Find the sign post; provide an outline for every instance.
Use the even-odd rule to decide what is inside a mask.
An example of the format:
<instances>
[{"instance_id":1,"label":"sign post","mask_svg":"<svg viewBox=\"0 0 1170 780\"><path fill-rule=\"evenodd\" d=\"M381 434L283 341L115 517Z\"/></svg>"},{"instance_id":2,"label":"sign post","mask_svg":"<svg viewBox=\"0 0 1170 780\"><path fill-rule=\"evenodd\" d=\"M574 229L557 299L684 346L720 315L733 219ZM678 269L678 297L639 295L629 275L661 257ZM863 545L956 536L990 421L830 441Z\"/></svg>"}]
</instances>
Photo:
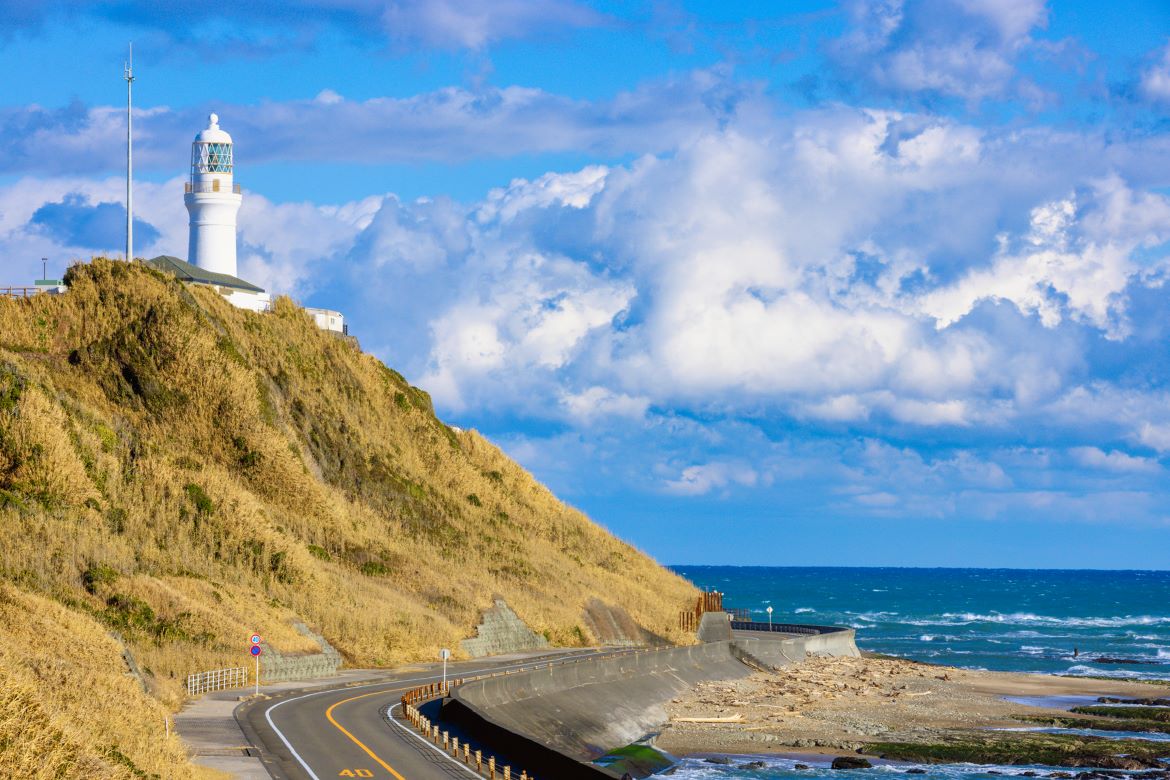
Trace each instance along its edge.
<instances>
[{"instance_id":1,"label":"sign post","mask_svg":"<svg viewBox=\"0 0 1170 780\"><path fill-rule=\"evenodd\" d=\"M769 628L770 633L772 629L772 618L773 608L770 604L766 609L768 616Z\"/></svg>"},{"instance_id":2,"label":"sign post","mask_svg":"<svg viewBox=\"0 0 1170 780\"><path fill-rule=\"evenodd\" d=\"M259 667L259 658L262 653L262 649L260 645L262 638L259 634L254 633L250 639L251 643L250 652L254 658L255 664L255 694L258 698L259 692L259 680L260 676Z\"/></svg>"},{"instance_id":3,"label":"sign post","mask_svg":"<svg viewBox=\"0 0 1170 780\"><path fill-rule=\"evenodd\" d=\"M447 662L451 655L451 651L446 648L440 649L440 654L443 664L442 681L443 691L446 692L447 678Z\"/></svg>"}]
</instances>

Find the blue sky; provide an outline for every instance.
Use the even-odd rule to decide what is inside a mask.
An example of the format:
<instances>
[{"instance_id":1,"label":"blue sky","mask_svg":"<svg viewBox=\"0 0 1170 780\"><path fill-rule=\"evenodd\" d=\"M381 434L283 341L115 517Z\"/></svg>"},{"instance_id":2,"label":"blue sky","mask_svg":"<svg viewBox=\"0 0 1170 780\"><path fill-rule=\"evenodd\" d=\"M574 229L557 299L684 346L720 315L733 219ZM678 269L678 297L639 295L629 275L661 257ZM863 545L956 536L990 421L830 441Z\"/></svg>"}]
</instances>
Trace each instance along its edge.
<instances>
[{"instance_id":1,"label":"blue sky","mask_svg":"<svg viewBox=\"0 0 1170 780\"><path fill-rule=\"evenodd\" d=\"M241 276L307 303L342 309L365 347L430 391L446 421L482 430L573 504L666 563L769 563L1154 568L1170 567L1170 123L1170 6L1152 0L1103 3L1030 0L862 0L768 3L320 0L232 4L0 0L0 124L8 152L0 161L0 284L20 283L79 258L120 249L125 43L135 41L138 252L184 254L187 226L181 195L191 138L213 109L236 141L237 177L246 192L240 219Z\"/></svg>"}]
</instances>

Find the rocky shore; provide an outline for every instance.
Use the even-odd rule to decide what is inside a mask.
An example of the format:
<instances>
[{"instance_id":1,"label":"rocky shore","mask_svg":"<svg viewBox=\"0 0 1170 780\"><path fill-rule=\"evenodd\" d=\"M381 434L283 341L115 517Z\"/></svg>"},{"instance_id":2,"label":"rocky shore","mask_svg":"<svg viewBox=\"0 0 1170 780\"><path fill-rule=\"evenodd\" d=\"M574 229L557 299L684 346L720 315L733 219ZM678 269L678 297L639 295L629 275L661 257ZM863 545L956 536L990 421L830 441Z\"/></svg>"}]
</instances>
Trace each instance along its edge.
<instances>
[{"instance_id":1,"label":"rocky shore","mask_svg":"<svg viewBox=\"0 0 1170 780\"><path fill-rule=\"evenodd\" d=\"M1167 687L1134 682L971 671L882 657L807 659L804 663L772 673L758 672L741 680L703 684L668 704L668 719L654 745L673 754L817 753L851 757L866 756L927 763L1041 764L1058 767L1091 767L1102 770L1146 770L1150 777L1161 777L1168 767L1158 759L1170 754L1170 743L1141 738L1170 732L1165 712L1139 702L1167 697ZM1139 732L1133 739L1114 740L1080 733L1050 733L1039 728ZM1050 706L1031 706L1006 697L1070 697L1040 702Z\"/></svg>"}]
</instances>

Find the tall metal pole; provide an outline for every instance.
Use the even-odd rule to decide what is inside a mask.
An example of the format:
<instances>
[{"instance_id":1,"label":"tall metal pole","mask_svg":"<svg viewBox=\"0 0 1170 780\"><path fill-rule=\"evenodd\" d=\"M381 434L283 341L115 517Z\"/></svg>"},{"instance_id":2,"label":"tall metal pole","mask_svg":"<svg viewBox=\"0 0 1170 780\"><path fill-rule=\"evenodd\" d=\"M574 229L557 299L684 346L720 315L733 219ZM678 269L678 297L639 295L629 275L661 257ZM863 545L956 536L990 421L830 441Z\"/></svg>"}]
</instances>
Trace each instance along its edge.
<instances>
[{"instance_id":1,"label":"tall metal pole","mask_svg":"<svg viewBox=\"0 0 1170 780\"><path fill-rule=\"evenodd\" d=\"M132 162L132 84L134 79L132 63L132 43L130 43L129 60L124 66L124 77L127 83L127 165L126 188L126 254L125 258L128 262L133 260L133 237Z\"/></svg>"}]
</instances>

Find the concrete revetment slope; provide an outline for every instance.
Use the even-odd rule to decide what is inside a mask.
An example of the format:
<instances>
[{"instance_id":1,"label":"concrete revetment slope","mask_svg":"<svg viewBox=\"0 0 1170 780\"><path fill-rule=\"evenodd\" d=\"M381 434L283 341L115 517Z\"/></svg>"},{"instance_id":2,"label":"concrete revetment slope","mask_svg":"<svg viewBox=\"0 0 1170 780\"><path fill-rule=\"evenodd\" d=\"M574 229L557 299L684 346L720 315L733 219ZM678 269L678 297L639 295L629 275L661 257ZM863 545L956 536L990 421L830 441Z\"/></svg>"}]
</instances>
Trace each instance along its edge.
<instances>
[{"instance_id":1,"label":"concrete revetment slope","mask_svg":"<svg viewBox=\"0 0 1170 780\"><path fill-rule=\"evenodd\" d=\"M459 722L488 739L507 739L510 752L531 754L542 746L577 762L589 762L614 749L636 742L666 721L665 703L701 682L742 678L758 667L778 667L798 662L809 654L857 656L853 631L845 629L826 634L794 636L739 637L692 646L643 651L635 654L585 660L581 662L470 682L455 689L444 707L443 718ZM594 767L560 767L555 777L606 777L606 772Z\"/></svg>"},{"instance_id":2,"label":"concrete revetment slope","mask_svg":"<svg viewBox=\"0 0 1170 780\"><path fill-rule=\"evenodd\" d=\"M547 639L533 631L506 603L501 597L495 597L493 606L483 612L481 621L477 628L477 636L460 642L461 648L469 655L474 658L543 649L549 647Z\"/></svg>"}]
</instances>

